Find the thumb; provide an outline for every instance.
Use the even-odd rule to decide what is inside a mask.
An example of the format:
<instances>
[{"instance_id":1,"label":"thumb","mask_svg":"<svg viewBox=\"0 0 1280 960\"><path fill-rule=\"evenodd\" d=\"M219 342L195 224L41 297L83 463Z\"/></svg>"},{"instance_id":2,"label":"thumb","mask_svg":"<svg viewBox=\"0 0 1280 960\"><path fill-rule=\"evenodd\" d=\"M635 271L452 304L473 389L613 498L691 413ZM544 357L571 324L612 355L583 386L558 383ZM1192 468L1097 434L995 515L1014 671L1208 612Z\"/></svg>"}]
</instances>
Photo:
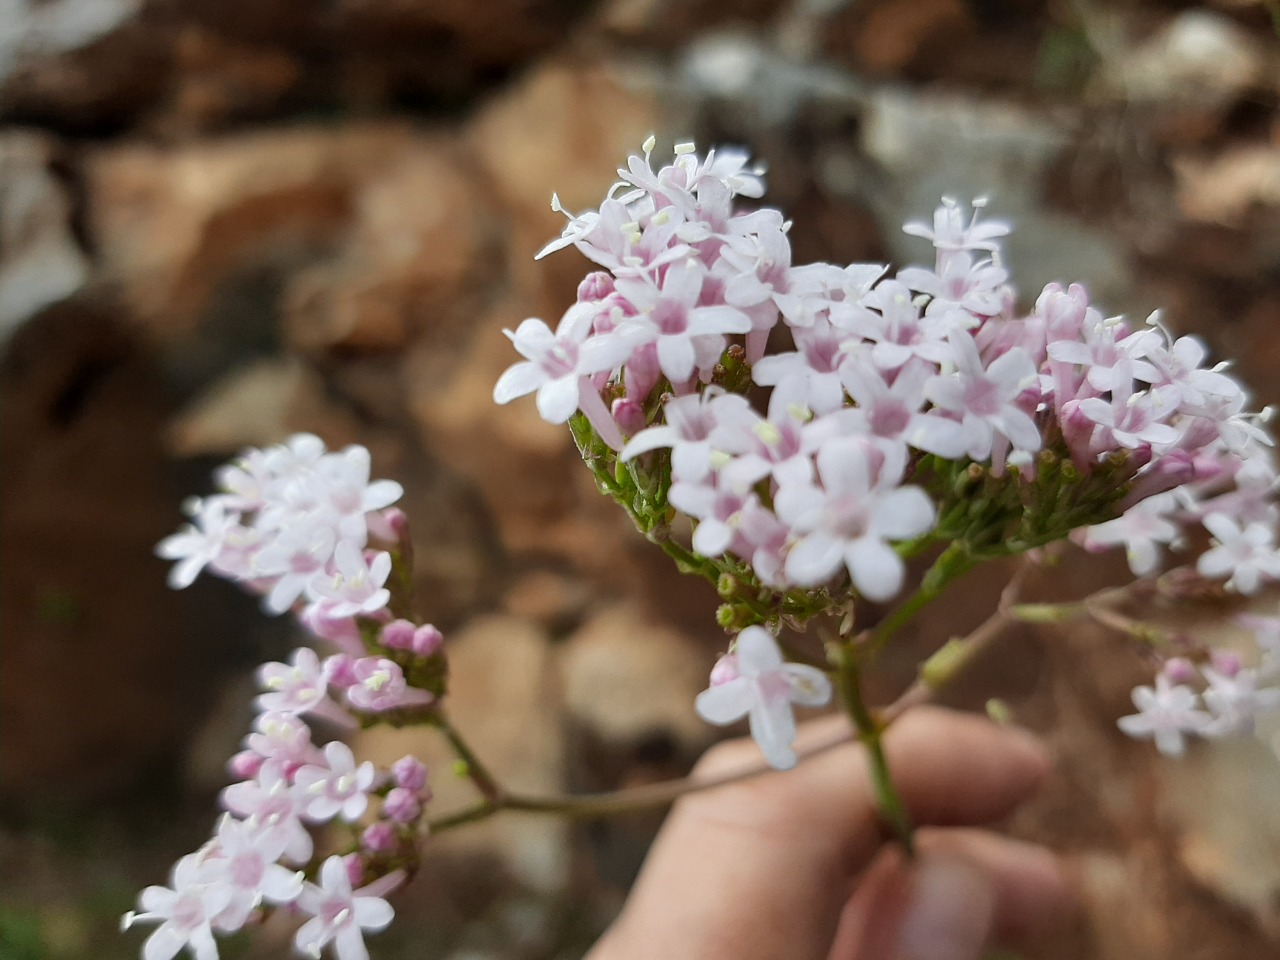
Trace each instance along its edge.
<instances>
[{"instance_id":1,"label":"thumb","mask_svg":"<svg viewBox=\"0 0 1280 960\"><path fill-rule=\"evenodd\" d=\"M1058 927L1074 912L1075 898L1059 860L1044 848L979 830L922 830L917 860L908 861L899 849L885 849L864 874L861 882L842 913L829 960L978 960L991 945L1039 939Z\"/></svg>"},{"instance_id":2,"label":"thumb","mask_svg":"<svg viewBox=\"0 0 1280 960\"><path fill-rule=\"evenodd\" d=\"M898 933L895 960L979 960L993 930L996 894L992 880L977 865L951 855L922 859L912 878L906 908Z\"/></svg>"}]
</instances>

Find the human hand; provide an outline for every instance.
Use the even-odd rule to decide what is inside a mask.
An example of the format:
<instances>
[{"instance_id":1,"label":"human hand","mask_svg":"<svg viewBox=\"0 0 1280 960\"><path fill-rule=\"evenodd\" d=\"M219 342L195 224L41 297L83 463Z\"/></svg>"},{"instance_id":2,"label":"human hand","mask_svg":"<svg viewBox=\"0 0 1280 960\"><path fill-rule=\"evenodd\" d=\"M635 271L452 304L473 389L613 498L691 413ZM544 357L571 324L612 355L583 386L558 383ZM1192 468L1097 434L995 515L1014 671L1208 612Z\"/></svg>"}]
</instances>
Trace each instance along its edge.
<instances>
[{"instance_id":1,"label":"human hand","mask_svg":"<svg viewBox=\"0 0 1280 960\"><path fill-rule=\"evenodd\" d=\"M972 715L925 706L906 713L884 736L891 772L918 831L918 858L909 863L900 850L887 845L878 821L864 750L851 741L805 759L792 771L766 774L684 797L666 820L621 916L589 955L589 960L682 960L977 960L991 943L1023 940L1051 929L1070 909L1074 900L1056 858L1048 850L974 828L1004 817L1035 793L1050 770L1044 750L1031 735ZM701 761L694 776L713 778L746 768L757 754L750 739L716 745ZM804 725L797 745L800 753L838 737L848 720L833 716Z\"/></svg>"}]
</instances>

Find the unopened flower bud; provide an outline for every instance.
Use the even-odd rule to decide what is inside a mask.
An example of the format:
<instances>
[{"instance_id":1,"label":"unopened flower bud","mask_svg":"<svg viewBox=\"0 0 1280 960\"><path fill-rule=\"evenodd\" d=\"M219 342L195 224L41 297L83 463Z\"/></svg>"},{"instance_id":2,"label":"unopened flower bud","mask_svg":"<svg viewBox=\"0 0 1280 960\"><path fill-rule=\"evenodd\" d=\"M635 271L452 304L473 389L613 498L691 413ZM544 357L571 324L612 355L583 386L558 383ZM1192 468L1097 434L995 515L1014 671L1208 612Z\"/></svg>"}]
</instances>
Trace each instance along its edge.
<instances>
[{"instance_id":1,"label":"unopened flower bud","mask_svg":"<svg viewBox=\"0 0 1280 960\"><path fill-rule=\"evenodd\" d=\"M427 780L427 767L419 760L409 754L396 761L392 768L392 774L398 786L416 793L425 787Z\"/></svg>"},{"instance_id":2,"label":"unopened flower bud","mask_svg":"<svg viewBox=\"0 0 1280 960\"><path fill-rule=\"evenodd\" d=\"M632 436L644 429L646 425L645 413L642 404L633 399L617 399L612 406L612 413L620 428L625 434Z\"/></svg>"},{"instance_id":3,"label":"unopened flower bud","mask_svg":"<svg viewBox=\"0 0 1280 960\"><path fill-rule=\"evenodd\" d=\"M346 654L336 654L327 658L324 663L325 676L331 686L341 689L345 689L359 682L354 670L355 659Z\"/></svg>"},{"instance_id":4,"label":"unopened flower bud","mask_svg":"<svg viewBox=\"0 0 1280 960\"><path fill-rule=\"evenodd\" d=\"M1239 674L1243 666L1241 658L1233 652L1222 650L1213 650L1211 654L1211 662L1214 670L1226 677L1233 678Z\"/></svg>"},{"instance_id":5,"label":"unopened flower bud","mask_svg":"<svg viewBox=\"0 0 1280 960\"><path fill-rule=\"evenodd\" d=\"M364 867L361 858L358 854L352 853L343 858L343 862L347 873L349 882L353 888L359 887L363 885L364 875Z\"/></svg>"},{"instance_id":6,"label":"unopened flower bud","mask_svg":"<svg viewBox=\"0 0 1280 960\"><path fill-rule=\"evenodd\" d=\"M1162 674L1173 684L1186 684L1196 679L1197 671L1193 664L1185 658L1179 657L1173 657L1166 661L1162 669Z\"/></svg>"},{"instance_id":7,"label":"unopened flower bud","mask_svg":"<svg viewBox=\"0 0 1280 960\"><path fill-rule=\"evenodd\" d=\"M409 529L409 519L405 511L397 507L391 507L381 512L381 517L395 535L396 539L401 539L407 536Z\"/></svg>"},{"instance_id":8,"label":"unopened flower bud","mask_svg":"<svg viewBox=\"0 0 1280 960\"><path fill-rule=\"evenodd\" d=\"M710 686L715 687L732 681L740 677L737 655L733 653L728 653L719 658L711 671L709 681Z\"/></svg>"},{"instance_id":9,"label":"unopened flower bud","mask_svg":"<svg viewBox=\"0 0 1280 960\"><path fill-rule=\"evenodd\" d=\"M579 285L577 291L577 302L594 302L602 300L614 291L614 279L609 273L602 271L594 271L586 276Z\"/></svg>"},{"instance_id":10,"label":"unopened flower bud","mask_svg":"<svg viewBox=\"0 0 1280 960\"><path fill-rule=\"evenodd\" d=\"M387 795L384 801L383 808L384 815L399 823L410 823L417 819L421 813L422 807L415 793L404 788L398 787L392 789Z\"/></svg>"},{"instance_id":11,"label":"unopened flower bud","mask_svg":"<svg viewBox=\"0 0 1280 960\"><path fill-rule=\"evenodd\" d=\"M411 649L416 628L414 624L407 620L397 619L383 626L380 632L380 643L386 648L406 650Z\"/></svg>"},{"instance_id":12,"label":"unopened flower bud","mask_svg":"<svg viewBox=\"0 0 1280 960\"><path fill-rule=\"evenodd\" d=\"M331 617L328 613L331 603L321 601L307 606L299 615L299 619L305 627L318 637L335 643L349 651L358 650L362 645L359 629L352 617Z\"/></svg>"},{"instance_id":13,"label":"unopened flower bud","mask_svg":"<svg viewBox=\"0 0 1280 960\"><path fill-rule=\"evenodd\" d=\"M419 656L424 657L432 656L442 648L444 640L442 633L433 625L428 624L417 628L414 633L411 644L412 651Z\"/></svg>"},{"instance_id":14,"label":"unopened flower bud","mask_svg":"<svg viewBox=\"0 0 1280 960\"><path fill-rule=\"evenodd\" d=\"M245 750L234 755L228 762L228 769L232 776L240 780L251 780L255 778L265 761L264 757L252 750Z\"/></svg>"},{"instance_id":15,"label":"unopened flower bud","mask_svg":"<svg viewBox=\"0 0 1280 960\"><path fill-rule=\"evenodd\" d=\"M393 850L396 845L396 837L395 828L388 821L377 821L366 828L362 835L362 844L365 849L374 853L384 853Z\"/></svg>"}]
</instances>

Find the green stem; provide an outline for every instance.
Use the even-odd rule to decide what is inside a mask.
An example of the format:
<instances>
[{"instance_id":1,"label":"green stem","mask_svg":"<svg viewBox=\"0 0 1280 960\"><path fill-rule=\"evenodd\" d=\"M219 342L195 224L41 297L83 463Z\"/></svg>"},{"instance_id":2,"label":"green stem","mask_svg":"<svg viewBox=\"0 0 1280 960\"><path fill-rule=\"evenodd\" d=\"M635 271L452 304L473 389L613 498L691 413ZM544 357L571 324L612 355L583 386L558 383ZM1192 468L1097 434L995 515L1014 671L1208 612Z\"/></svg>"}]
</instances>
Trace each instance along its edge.
<instances>
[{"instance_id":1,"label":"green stem","mask_svg":"<svg viewBox=\"0 0 1280 960\"><path fill-rule=\"evenodd\" d=\"M909 856L915 855L914 828L908 812L892 778L883 746L883 726L875 721L865 703L857 652L848 641L832 645L830 649L837 669L838 684L845 707L857 730L859 739L867 749L874 797L880 815L896 836Z\"/></svg>"},{"instance_id":2,"label":"green stem","mask_svg":"<svg viewBox=\"0 0 1280 960\"><path fill-rule=\"evenodd\" d=\"M504 804L505 792L497 780L443 714L438 714L436 723L447 740L465 769L465 774L472 782L484 798L484 802L496 808Z\"/></svg>"},{"instance_id":3,"label":"green stem","mask_svg":"<svg viewBox=\"0 0 1280 960\"><path fill-rule=\"evenodd\" d=\"M963 542L957 541L941 553L923 577L920 587L872 629L870 638L872 651L878 651L903 627L938 596L948 584L974 566L975 560Z\"/></svg>"},{"instance_id":4,"label":"green stem","mask_svg":"<svg viewBox=\"0 0 1280 960\"><path fill-rule=\"evenodd\" d=\"M538 814L560 815L575 819L588 819L660 809L686 795L707 790L773 772L773 768L763 763L755 763L740 770L720 777L703 779L683 778L618 791L560 796L539 796L499 790L493 798L486 798L459 810L427 822L428 832L437 833L482 820L506 810ZM843 734L805 752L800 760L807 759L849 742L849 737Z\"/></svg>"}]
</instances>

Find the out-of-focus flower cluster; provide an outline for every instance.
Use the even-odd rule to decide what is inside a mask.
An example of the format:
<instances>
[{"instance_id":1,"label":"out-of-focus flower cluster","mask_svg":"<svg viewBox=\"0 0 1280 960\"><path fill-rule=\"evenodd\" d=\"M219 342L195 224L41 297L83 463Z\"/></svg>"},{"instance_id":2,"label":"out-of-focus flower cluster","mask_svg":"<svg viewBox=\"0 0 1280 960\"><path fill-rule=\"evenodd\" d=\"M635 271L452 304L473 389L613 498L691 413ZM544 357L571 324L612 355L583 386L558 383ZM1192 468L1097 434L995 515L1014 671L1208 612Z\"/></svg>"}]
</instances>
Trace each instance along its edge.
<instances>
[{"instance_id":1,"label":"out-of-focus flower cluster","mask_svg":"<svg viewBox=\"0 0 1280 960\"><path fill-rule=\"evenodd\" d=\"M391 506L403 493L397 482L369 480L371 458L363 446L329 453L317 436L297 435L280 447L250 450L215 473L221 492L188 505L194 523L160 543L156 552L177 562L169 579L175 587L187 587L205 567L263 596L265 609L278 614L292 609L303 626L333 652L323 658L310 646L295 649L288 663L270 662L259 667L259 715L229 767L238 780L222 792L226 811L209 843L174 866L170 887L149 886L139 897L139 911L125 916L125 926L141 921L159 923L143 945L143 960L169 960L185 946L199 960L218 957L214 932L229 933L260 920L267 908L306 917L295 937L297 950L316 957L330 943L340 960L367 959L362 931L382 930L394 915L384 896L416 868L424 805L431 797L425 766L409 755L385 771L358 760L340 740L315 745L306 716L348 728L376 722L425 722L444 689L443 636L432 626L393 615L393 591L407 544L404 516ZM337 851L320 854L310 828L332 823L345 825L346 840Z\"/></svg>"},{"instance_id":2,"label":"out-of-focus flower cluster","mask_svg":"<svg viewBox=\"0 0 1280 960\"><path fill-rule=\"evenodd\" d=\"M677 145L673 162L654 169L652 139L630 160L598 209L569 217L563 233L543 254L572 245L603 270L588 274L555 330L533 317L507 333L524 359L502 374L493 394L499 403L536 391L539 413L550 422L568 422L603 491L617 498L646 533L667 544L680 515L691 523L691 551L680 564L715 579L726 602L720 622L731 629L803 619L860 598L887 602L903 591L907 558L944 549L944 573L1070 537L1092 550L1123 545L1135 575L1152 574L1195 524L1207 530L1210 546L1196 561L1199 573L1245 595L1280 577L1275 494L1277 474L1261 415L1249 412L1247 393L1193 336L1175 337L1154 316L1139 324L1100 312L1082 286L1050 284L1037 294L1031 310L1020 309L1000 252L1008 227L945 200L929 223L908 223L904 230L933 244L933 263L892 272L880 264L792 264L788 221L775 209L741 204L763 196L761 173L740 150L713 150L701 159L691 144ZM789 758L780 733L762 744L770 757ZM747 711L704 710L711 721Z\"/></svg>"},{"instance_id":3,"label":"out-of-focus flower cluster","mask_svg":"<svg viewBox=\"0 0 1280 960\"><path fill-rule=\"evenodd\" d=\"M1235 621L1249 632L1261 653L1255 665L1247 665L1238 654L1224 650L1202 650L1194 660L1183 656L1167 657L1153 687L1139 685L1132 694L1138 713L1119 719L1121 730L1133 737L1153 739L1161 753L1173 756L1183 755L1187 736L1212 738L1254 734L1259 716L1280 708L1280 616L1243 614Z\"/></svg>"}]
</instances>

